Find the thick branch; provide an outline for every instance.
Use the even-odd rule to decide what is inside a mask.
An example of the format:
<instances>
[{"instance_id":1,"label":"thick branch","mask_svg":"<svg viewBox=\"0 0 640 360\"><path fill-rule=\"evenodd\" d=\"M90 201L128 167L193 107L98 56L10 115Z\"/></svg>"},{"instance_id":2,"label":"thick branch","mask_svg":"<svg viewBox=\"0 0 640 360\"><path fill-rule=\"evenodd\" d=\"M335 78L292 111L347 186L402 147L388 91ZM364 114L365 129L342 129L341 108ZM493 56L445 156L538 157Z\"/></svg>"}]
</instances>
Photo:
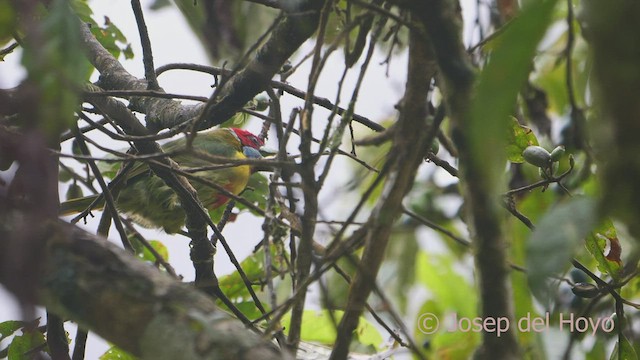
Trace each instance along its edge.
<instances>
[{"instance_id":1,"label":"thick branch","mask_svg":"<svg viewBox=\"0 0 640 360\"><path fill-rule=\"evenodd\" d=\"M509 270L506 258L505 241L501 226L501 215L494 190L495 186L487 176L481 154L474 153L469 146L470 139L475 135L469 132L472 119L469 109L475 76L461 38L462 19L458 0L433 0L424 2L413 2L408 5L415 16L423 23L434 46L443 82L443 88L450 117L454 126L454 139L459 150L461 172L460 176L467 211L469 228L474 240L476 265L481 296L481 317L486 318L506 317L513 319L512 301L508 279ZM498 337L493 333L483 332L483 342L476 355L478 359L514 359L519 357L519 348L515 332L511 330Z\"/></svg>"},{"instance_id":2,"label":"thick branch","mask_svg":"<svg viewBox=\"0 0 640 360\"><path fill-rule=\"evenodd\" d=\"M136 90L143 91L148 89L147 82L137 78L124 69L117 59L112 56L96 39L87 26L80 26L80 32L81 38L84 45L85 54L90 62L97 70L101 74L99 84L103 89L110 90ZM179 124L196 117L202 108L194 105L183 105L178 101L153 97L131 97L131 108L147 115L147 119L156 122ZM159 87L158 91L163 91Z\"/></svg>"},{"instance_id":3,"label":"thick branch","mask_svg":"<svg viewBox=\"0 0 640 360\"><path fill-rule=\"evenodd\" d=\"M627 223L636 240L640 239L640 226L638 220L640 213L640 189L638 185L640 178L640 143L637 139L640 135L640 72L637 67L640 62L640 43L636 35L640 30L640 23L637 18L640 13L640 2L618 0L604 4L597 2L584 2L584 35L593 47L594 76L596 80L596 94L602 113L595 117L593 122L596 126L594 140L599 141L596 145L601 146L605 155L600 160L604 182L602 198L604 211L618 217Z\"/></svg>"},{"instance_id":4,"label":"thick branch","mask_svg":"<svg viewBox=\"0 0 640 360\"><path fill-rule=\"evenodd\" d=\"M231 117L256 95L266 89L274 75L278 73L285 62L316 30L318 19L318 11L324 2L323 0L307 0L304 5L290 11L281 17L271 36L260 48L253 59L224 83L223 87L217 91L212 104L184 105L177 101L165 99L144 97L131 99L133 109L146 114L148 123L154 131L179 125L200 115L201 111L205 110L204 121L199 124L199 129L206 129L225 121ZM88 58L101 74L100 85L107 90L147 90L147 82L136 78L126 71L117 60L110 55L97 41L86 26L81 26L81 34Z\"/></svg>"},{"instance_id":5,"label":"thick branch","mask_svg":"<svg viewBox=\"0 0 640 360\"><path fill-rule=\"evenodd\" d=\"M297 49L316 31L319 17L319 11L325 0L308 0L300 2L296 9L291 9L274 29L272 35L258 51L254 58L241 70L224 84L218 95L214 105L207 109L204 117L205 121L200 125L200 129L207 128L224 122L236 113L240 108L268 86L272 77L280 71L282 66Z\"/></svg>"},{"instance_id":6,"label":"thick branch","mask_svg":"<svg viewBox=\"0 0 640 360\"><path fill-rule=\"evenodd\" d=\"M280 359L285 358L274 346L251 333L239 322L218 309L208 297L192 287L174 280L104 240L61 222L47 224L47 233L51 234L46 251L46 261L41 284L40 302L59 315L73 320L83 327L90 329L134 355L149 359Z\"/></svg>"}]
</instances>

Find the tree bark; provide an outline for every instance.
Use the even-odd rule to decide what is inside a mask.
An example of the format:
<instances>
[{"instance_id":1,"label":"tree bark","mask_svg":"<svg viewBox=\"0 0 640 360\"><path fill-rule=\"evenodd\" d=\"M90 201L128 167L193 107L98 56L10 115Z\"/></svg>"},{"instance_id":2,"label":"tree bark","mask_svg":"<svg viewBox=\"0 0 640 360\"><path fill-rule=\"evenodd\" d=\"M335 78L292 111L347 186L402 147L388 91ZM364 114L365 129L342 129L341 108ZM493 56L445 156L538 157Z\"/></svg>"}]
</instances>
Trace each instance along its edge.
<instances>
[{"instance_id":1,"label":"tree bark","mask_svg":"<svg viewBox=\"0 0 640 360\"><path fill-rule=\"evenodd\" d=\"M89 329L134 355L146 359L288 359L274 345L247 330L239 321L219 310L207 296L194 288L174 280L105 240L58 221L44 225L49 237L45 251L45 263L40 285L39 302L60 316L77 322L81 327Z\"/></svg>"},{"instance_id":2,"label":"tree bark","mask_svg":"<svg viewBox=\"0 0 640 360\"><path fill-rule=\"evenodd\" d=\"M640 43L637 36L640 31L640 23L638 19L640 12L640 2L616 0L612 2L584 1L582 14L583 35L592 46L593 66L595 82L594 92L600 104L599 113L593 120L595 145L600 147L605 157L599 159L602 170L604 183L601 209L607 215L614 215L625 221L636 240L640 240L640 224L637 220L640 216L640 156L640 67Z\"/></svg>"}]
</instances>

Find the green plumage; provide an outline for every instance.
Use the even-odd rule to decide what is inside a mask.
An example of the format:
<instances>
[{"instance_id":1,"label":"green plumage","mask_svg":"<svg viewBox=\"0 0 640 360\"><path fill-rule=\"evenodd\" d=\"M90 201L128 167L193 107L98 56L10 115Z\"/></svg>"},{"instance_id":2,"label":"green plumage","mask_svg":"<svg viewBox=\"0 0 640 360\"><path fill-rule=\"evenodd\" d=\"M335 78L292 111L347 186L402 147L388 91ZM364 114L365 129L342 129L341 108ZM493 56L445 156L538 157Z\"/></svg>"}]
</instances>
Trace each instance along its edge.
<instances>
[{"instance_id":1,"label":"green plumage","mask_svg":"<svg viewBox=\"0 0 640 360\"><path fill-rule=\"evenodd\" d=\"M155 227L162 228L168 233L178 232L184 225L185 215L178 197L161 179L154 175L146 164L139 162L128 173L126 179L120 187L119 195L116 202L119 210L129 216L138 223L146 227ZM184 153L171 157L184 169L212 166L210 162L193 154L199 152L235 159L244 159L243 147L248 146L256 149L262 142L249 133L249 137L254 137L251 141L238 136L235 129L224 128L201 133L196 137L193 143L193 153ZM220 169L201 171L194 174L223 187L231 193L238 194L246 187L251 171L250 166L244 165ZM198 193L198 197L206 208L212 210L223 205L228 201L227 197L219 193L216 189L196 181L190 181ZM82 198L69 200L61 205L61 215L67 215L84 210L96 199L96 195ZM186 138L181 138L161 146L166 153L186 148ZM105 205L103 201L93 208L101 208Z\"/></svg>"}]
</instances>

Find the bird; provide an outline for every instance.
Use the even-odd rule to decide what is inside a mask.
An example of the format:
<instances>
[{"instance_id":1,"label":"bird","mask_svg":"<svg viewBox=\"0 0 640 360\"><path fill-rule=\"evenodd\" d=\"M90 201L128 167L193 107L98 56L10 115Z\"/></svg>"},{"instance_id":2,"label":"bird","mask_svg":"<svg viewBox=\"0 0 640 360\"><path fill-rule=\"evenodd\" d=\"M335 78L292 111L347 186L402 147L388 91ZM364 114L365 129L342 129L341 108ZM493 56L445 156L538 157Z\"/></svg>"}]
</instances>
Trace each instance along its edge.
<instances>
[{"instance_id":1,"label":"bird","mask_svg":"<svg viewBox=\"0 0 640 360\"><path fill-rule=\"evenodd\" d=\"M177 194L150 170L147 164L138 161L126 174L122 182L116 185L119 191L116 201L116 208L135 222L147 228L162 228L167 234L179 233L184 226L185 214ZM197 152L234 159L262 158L262 151L268 152L264 146L264 141L249 131L237 128L219 128L199 133L193 140L192 149ZM252 170L249 164L198 171L195 175L214 183L236 195L240 194L247 186ZM183 169L209 167L213 164L201 156L195 156L189 152L178 152L186 148L187 140L183 137L162 145L162 149L168 153L177 153L171 157ZM197 181L190 181L203 205L210 211L214 210L226 204L230 198L212 187ZM59 215L69 215L86 210L100 195L92 195L73 199L61 203ZM99 209L104 208L104 199L102 199L92 208Z\"/></svg>"}]
</instances>

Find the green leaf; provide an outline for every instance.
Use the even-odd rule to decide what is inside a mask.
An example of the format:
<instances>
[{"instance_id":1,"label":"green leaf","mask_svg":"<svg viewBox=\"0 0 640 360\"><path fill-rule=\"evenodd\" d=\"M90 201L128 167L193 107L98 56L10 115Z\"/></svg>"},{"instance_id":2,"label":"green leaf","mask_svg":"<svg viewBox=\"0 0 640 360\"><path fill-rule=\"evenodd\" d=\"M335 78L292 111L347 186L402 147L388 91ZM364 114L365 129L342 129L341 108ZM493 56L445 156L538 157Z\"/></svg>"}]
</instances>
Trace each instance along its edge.
<instances>
[{"instance_id":1,"label":"green leaf","mask_svg":"<svg viewBox=\"0 0 640 360\"><path fill-rule=\"evenodd\" d=\"M29 73L29 77L37 86L40 91L40 101L38 107L41 117L41 126L49 136L56 136L72 122L75 121L74 113L80 103L76 92L83 84L86 72L86 61L83 54L79 33L80 25L78 19L71 11L66 0L55 0L50 3L48 14L42 22L42 46L36 47L29 43L25 44L22 61Z\"/></svg>"},{"instance_id":2,"label":"green leaf","mask_svg":"<svg viewBox=\"0 0 640 360\"><path fill-rule=\"evenodd\" d=\"M597 338L595 343L593 347L590 349L588 354L586 354L585 360L598 360L605 359L606 357L606 352L604 343L605 343L604 339L598 338Z\"/></svg>"},{"instance_id":3,"label":"green leaf","mask_svg":"<svg viewBox=\"0 0 640 360\"><path fill-rule=\"evenodd\" d=\"M99 161L97 164L98 168L103 176L104 176L111 179L115 178L116 175L122 166L123 167L124 162ZM122 152L126 152L126 149L125 151Z\"/></svg>"},{"instance_id":4,"label":"green leaf","mask_svg":"<svg viewBox=\"0 0 640 360\"><path fill-rule=\"evenodd\" d=\"M76 182L72 182L74 183L70 184L65 195L65 199L68 201L69 200L83 197L83 191L81 187Z\"/></svg>"},{"instance_id":5,"label":"green leaf","mask_svg":"<svg viewBox=\"0 0 640 360\"><path fill-rule=\"evenodd\" d=\"M157 240L148 241L152 248L156 250L163 259L167 261L169 260L169 253L167 247L161 242ZM147 247L143 247L142 252L138 254L141 259L152 262L156 262L157 260L155 256L152 253Z\"/></svg>"},{"instance_id":6,"label":"green leaf","mask_svg":"<svg viewBox=\"0 0 640 360\"><path fill-rule=\"evenodd\" d=\"M121 349L116 346L111 346L104 354L99 357L100 360L135 360L138 358L134 356Z\"/></svg>"},{"instance_id":7,"label":"green leaf","mask_svg":"<svg viewBox=\"0 0 640 360\"><path fill-rule=\"evenodd\" d=\"M301 336L302 340L307 341L315 342L327 345L331 345L335 342L336 332L336 327L343 315L343 311L333 311L333 318L328 310L317 311L313 310L305 310L302 321ZM361 317L357 328L355 332L356 338L361 344L371 346L378 350L383 340L380 334L373 325L364 318ZM287 329L290 327L291 316L289 312L282 319L283 326Z\"/></svg>"},{"instance_id":8,"label":"green leaf","mask_svg":"<svg viewBox=\"0 0 640 360\"><path fill-rule=\"evenodd\" d=\"M449 257L442 255L436 255L420 252L416 261L416 277L429 291L433 296L432 298L443 305L442 311L453 311L461 316L472 317L476 315L477 303L477 294L474 288L459 274L453 270L453 260ZM456 286L451 286L451 284L456 284Z\"/></svg>"},{"instance_id":9,"label":"green leaf","mask_svg":"<svg viewBox=\"0 0 640 360\"><path fill-rule=\"evenodd\" d=\"M414 332L416 341L423 343L427 342L430 344L429 349L433 349L432 353L440 355L436 358L461 359L466 359L470 358L480 339L479 333L475 332L452 331L448 320L455 311L442 312L442 301L426 300L420 308L416 321Z\"/></svg>"},{"instance_id":10,"label":"green leaf","mask_svg":"<svg viewBox=\"0 0 640 360\"><path fill-rule=\"evenodd\" d=\"M638 358L636 353L632 345L624 335L620 335L620 340L616 344L614 349L611 355L610 360L637 360Z\"/></svg>"},{"instance_id":11,"label":"green leaf","mask_svg":"<svg viewBox=\"0 0 640 360\"><path fill-rule=\"evenodd\" d=\"M490 184L500 185L504 167L505 155L505 141L504 132L509 126L508 121L520 90L527 79L535 53L537 47L552 19L552 14L557 0L541 0L532 2L525 6L517 17L513 19L499 37L494 50L490 54L488 62L479 77L470 108L468 130L473 135L469 140L471 152L475 157L473 161L482 163L482 168Z\"/></svg>"},{"instance_id":12,"label":"green leaf","mask_svg":"<svg viewBox=\"0 0 640 360\"><path fill-rule=\"evenodd\" d=\"M103 27L95 26L91 26L91 32L102 45L106 49L115 57L118 58L123 52L126 59L131 59L134 55L131 46L122 32L115 24L111 22L109 18L105 18L105 23Z\"/></svg>"},{"instance_id":13,"label":"green leaf","mask_svg":"<svg viewBox=\"0 0 640 360\"><path fill-rule=\"evenodd\" d=\"M125 48L122 49L122 51L125 57L125 59L129 60L134 58L134 53L132 47L130 43L128 43Z\"/></svg>"},{"instance_id":14,"label":"green leaf","mask_svg":"<svg viewBox=\"0 0 640 360\"><path fill-rule=\"evenodd\" d=\"M41 346L45 345L45 339L43 334L38 331L23 332L25 333L23 335L15 336L12 341L8 348L8 360L25 360L33 358L33 356L28 355L29 352Z\"/></svg>"},{"instance_id":15,"label":"green leaf","mask_svg":"<svg viewBox=\"0 0 640 360\"><path fill-rule=\"evenodd\" d=\"M250 296L246 287L237 271L230 274L219 278L219 288L231 299L250 299ZM264 251L262 248L243 260L240 265L251 283L259 283L264 280ZM273 259L276 259L275 247L272 247L272 251Z\"/></svg>"},{"instance_id":16,"label":"green leaf","mask_svg":"<svg viewBox=\"0 0 640 360\"><path fill-rule=\"evenodd\" d=\"M511 117L511 125L508 133L506 151L508 160L514 163L522 163L525 161L522 155L523 151L529 146L534 145L539 145L537 138L533 130L525 126L519 124L516 118Z\"/></svg>"},{"instance_id":17,"label":"green leaf","mask_svg":"<svg viewBox=\"0 0 640 360\"><path fill-rule=\"evenodd\" d=\"M592 199L584 197L576 197L565 203L559 205L547 212L543 217L527 242L527 259L528 279L533 293L541 300L548 300L547 280L549 276L555 275L566 269L579 244L589 233L594 228L596 220L596 202Z\"/></svg>"},{"instance_id":18,"label":"green leaf","mask_svg":"<svg viewBox=\"0 0 640 360\"><path fill-rule=\"evenodd\" d=\"M607 274L616 280L619 280L622 274L622 264L619 255L617 257L617 261L612 259L612 257L605 256L605 252L608 246L610 253L615 249L619 249L619 239L618 241L616 230L611 220L607 219L601 227L595 231L589 234L586 240L586 247L597 262L599 270Z\"/></svg>"},{"instance_id":19,"label":"green leaf","mask_svg":"<svg viewBox=\"0 0 640 360\"><path fill-rule=\"evenodd\" d=\"M12 35L16 30L16 24L17 16L10 1L4 0L0 0L0 49L12 39ZM0 61L4 61L1 57Z\"/></svg>"},{"instance_id":20,"label":"green leaf","mask_svg":"<svg viewBox=\"0 0 640 360\"><path fill-rule=\"evenodd\" d=\"M9 320L11 321L5 321L1 323L0 324L0 341L7 337L12 335L15 332L20 329L24 327L27 323L23 321Z\"/></svg>"},{"instance_id":21,"label":"green leaf","mask_svg":"<svg viewBox=\"0 0 640 360\"><path fill-rule=\"evenodd\" d=\"M98 26L97 22L92 18L93 12L89 5L87 0L71 0L69 3L72 9L80 19L83 23L90 24L93 26Z\"/></svg>"}]
</instances>

